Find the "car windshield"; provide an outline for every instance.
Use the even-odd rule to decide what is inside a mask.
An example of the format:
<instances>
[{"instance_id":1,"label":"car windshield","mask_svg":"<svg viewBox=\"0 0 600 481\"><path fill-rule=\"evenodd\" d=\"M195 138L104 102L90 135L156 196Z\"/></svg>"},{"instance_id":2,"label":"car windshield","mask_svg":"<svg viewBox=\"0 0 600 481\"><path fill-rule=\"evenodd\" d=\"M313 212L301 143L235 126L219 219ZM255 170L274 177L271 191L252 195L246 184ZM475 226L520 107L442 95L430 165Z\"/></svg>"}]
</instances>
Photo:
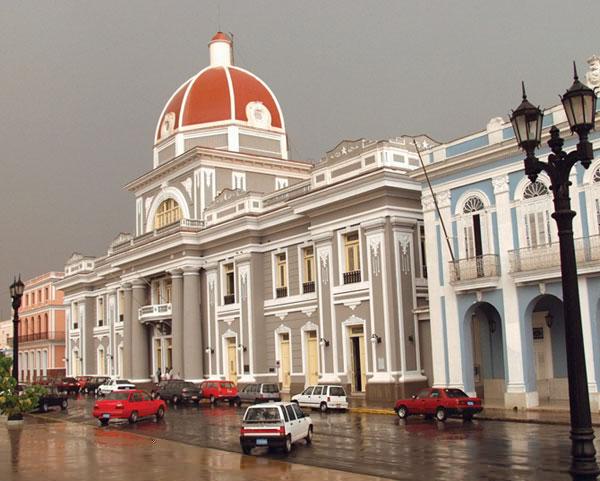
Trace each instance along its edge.
<instances>
[{"instance_id":1,"label":"car windshield","mask_svg":"<svg viewBox=\"0 0 600 481\"><path fill-rule=\"evenodd\" d=\"M279 409L276 407L257 407L253 408L249 408L246 413L244 420L244 422L257 423L277 423L281 421Z\"/></svg>"},{"instance_id":2,"label":"car windshield","mask_svg":"<svg viewBox=\"0 0 600 481\"><path fill-rule=\"evenodd\" d=\"M346 394L343 388L341 387L331 386L329 392L330 396L346 396Z\"/></svg>"},{"instance_id":3,"label":"car windshield","mask_svg":"<svg viewBox=\"0 0 600 481\"><path fill-rule=\"evenodd\" d=\"M112 392L107 395L105 399L110 400L127 400L129 396L129 392Z\"/></svg>"},{"instance_id":4,"label":"car windshield","mask_svg":"<svg viewBox=\"0 0 600 481\"><path fill-rule=\"evenodd\" d=\"M264 384L262 389L263 393L278 393L279 391L278 386L274 384Z\"/></svg>"},{"instance_id":5,"label":"car windshield","mask_svg":"<svg viewBox=\"0 0 600 481\"><path fill-rule=\"evenodd\" d=\"M221 382L221 387L225 389L230 389L234 387L233 383L229 382L223 382L222 384Z\"/></svg>"},{"instance_id":6,"label":"car windshield","mask_svg":"<svg viewBox=\"0 0 600 481\"><path fill-rule=\"evenodd\" d=\"M129 384L131 383L127 380L116 380L116 384Z\"/></svg>"},{"instance_id":7,"label":"car windshield","mask_svg":"<svg viewBox=\"0 0 600 481\"><path fill-rule=\"evenodd\" d=\"M445 392L448 397L453 398L465 398L469 397L466 393L459 389L451 388L453 389L445 389Z\"/></svg>"}]
</instances>

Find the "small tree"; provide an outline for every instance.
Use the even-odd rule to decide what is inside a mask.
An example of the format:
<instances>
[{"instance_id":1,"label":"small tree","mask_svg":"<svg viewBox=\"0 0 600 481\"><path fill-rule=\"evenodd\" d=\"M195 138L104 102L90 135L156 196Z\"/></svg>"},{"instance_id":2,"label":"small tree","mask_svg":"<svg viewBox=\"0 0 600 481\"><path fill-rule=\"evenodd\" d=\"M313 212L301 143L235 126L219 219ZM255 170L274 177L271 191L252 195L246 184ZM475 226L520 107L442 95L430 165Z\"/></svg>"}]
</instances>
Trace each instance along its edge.
<instances>
[{"instance_id":1,"label":"small tree","mask_svg":"<svg viewBox=\"0 0 600 481\"><path fill-rule=\"evenodd\" d=\"M4 356L0 356L0 413L7 415L9 420L22 419L22 414L32 411L38 407L40 397L45 394L46 390L41 386L31 386L24 389L18 388L17 381L11 376L12 359Z\"/></svg>"}]
</instances>

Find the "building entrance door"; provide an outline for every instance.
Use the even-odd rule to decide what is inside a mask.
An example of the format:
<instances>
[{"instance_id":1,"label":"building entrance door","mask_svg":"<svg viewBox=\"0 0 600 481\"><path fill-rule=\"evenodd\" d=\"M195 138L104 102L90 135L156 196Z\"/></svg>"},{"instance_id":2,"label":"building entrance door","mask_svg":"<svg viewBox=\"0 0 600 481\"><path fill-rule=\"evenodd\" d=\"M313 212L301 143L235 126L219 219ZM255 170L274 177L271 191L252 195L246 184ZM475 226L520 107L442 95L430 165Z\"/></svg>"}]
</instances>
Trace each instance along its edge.
<instances>
[{"instance_id":1,"label":"building entrance door","mask_svg":"<svg viewBox=\"0 0 600 481\"><path fill-rule=\"evenodd\" d=\"M236 338L227 338L227 348L228 370L228 379L233 382L237 384L237 369L236 342Z\"/></svg>"},{"instance_id":2,"label":"building entrance door","mask_svg":"<svg viewBox=\"0 0 600 481\"><path fill-rule=\"evenodd\" d=\"M313 385L317 384L318 380L318 358L317 335L316 331L308 331L306 334L306 338L307 344L306 381L308 385Z\"/></svg>"},{"instance_id":3,"label":"building entrance door","mask_svg":"<svg viewBox=\"0 0 600 481\"><path fill-rule=\"evenodd\" d=\"M153 337L153 368L152 372L156 373L159 368L162 376L168 371L172 370L172 340L171 336Z\"/></svg>"},{"instance_id":4,"label":"building entrance door","mask_svg":"<svg viewBox=\"0 0 600 481\"><path fill-rule=\"evenodd\" d=\"M361 326L357 327L349 327L351 366L351 386L353 392L364 392L366 389L366 355L364 339L364 328Z\"/></svg>"},{"instance_id":5,"label":"building entrance door","mask_svg":"<svg viewBox=\"0 0 600 481\"><path fill-rule=\"evenodd\" d=\"M289 391L291 382L290 357L290 341L288 333L280 334L280 357L281 361L280 372L280 381L282 385L282 390Z\"/></svg>"}]
</instances>

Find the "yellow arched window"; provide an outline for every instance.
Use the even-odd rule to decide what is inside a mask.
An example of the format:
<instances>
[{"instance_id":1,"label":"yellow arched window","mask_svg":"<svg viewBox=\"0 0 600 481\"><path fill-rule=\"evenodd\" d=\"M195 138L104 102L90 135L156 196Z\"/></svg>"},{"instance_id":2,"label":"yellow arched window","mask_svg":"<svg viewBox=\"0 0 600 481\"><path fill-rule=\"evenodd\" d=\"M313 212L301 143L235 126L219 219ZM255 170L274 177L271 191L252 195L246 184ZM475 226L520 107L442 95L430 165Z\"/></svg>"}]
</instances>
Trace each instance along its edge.
<instances>
[{"instance_id":1,"label":"yellow arched window","mask_svg":"<svg viewBox=\"0 0 600 481\"><path fill-rule=\"evenodd\" d=\"M163 201L159 206L156 212L154 223L154 228L157 229L173 223L179 221L182 217L182 213L181 209L178 204L175 200L170 198Z\"/></svg>"}]
</instances>

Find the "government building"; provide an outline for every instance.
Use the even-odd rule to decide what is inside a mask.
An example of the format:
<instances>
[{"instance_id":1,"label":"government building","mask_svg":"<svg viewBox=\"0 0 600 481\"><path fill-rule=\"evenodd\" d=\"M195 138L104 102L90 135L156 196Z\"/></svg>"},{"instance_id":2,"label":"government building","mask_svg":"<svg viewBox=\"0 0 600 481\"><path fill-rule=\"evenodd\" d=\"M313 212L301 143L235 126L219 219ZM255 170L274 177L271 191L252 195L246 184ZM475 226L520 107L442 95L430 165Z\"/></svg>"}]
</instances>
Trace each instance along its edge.
<instances>
[{"instance_id":1,"label":"government building","mask_svg":"<svg viewBox=\"0 0 600 481\"><path fill-rule=\"evenodd\" d=\"M135 233L120 233L101 257L74 254L66 263L64 279L59 283L68 306L66 352L67 371L72 375L115 375L140 383L154 379L159 368L194 382L209 378L229 379L237 383L278 382L284 391L295 393L314 383L341 383L353 394L365 393L369 400L390 401L433 383L423 216L421 202L421 181L411 176L420 165L415 145L423 151L438 145L426 136L394 138L382 141L342 141L316 164L290 159L282 106L266 83L250 72L234 65L231 39L219 31L209 43L209 65L177 88L158 116L150 170L125 186L135 196Z\"/></svg>"}]
</instances>

